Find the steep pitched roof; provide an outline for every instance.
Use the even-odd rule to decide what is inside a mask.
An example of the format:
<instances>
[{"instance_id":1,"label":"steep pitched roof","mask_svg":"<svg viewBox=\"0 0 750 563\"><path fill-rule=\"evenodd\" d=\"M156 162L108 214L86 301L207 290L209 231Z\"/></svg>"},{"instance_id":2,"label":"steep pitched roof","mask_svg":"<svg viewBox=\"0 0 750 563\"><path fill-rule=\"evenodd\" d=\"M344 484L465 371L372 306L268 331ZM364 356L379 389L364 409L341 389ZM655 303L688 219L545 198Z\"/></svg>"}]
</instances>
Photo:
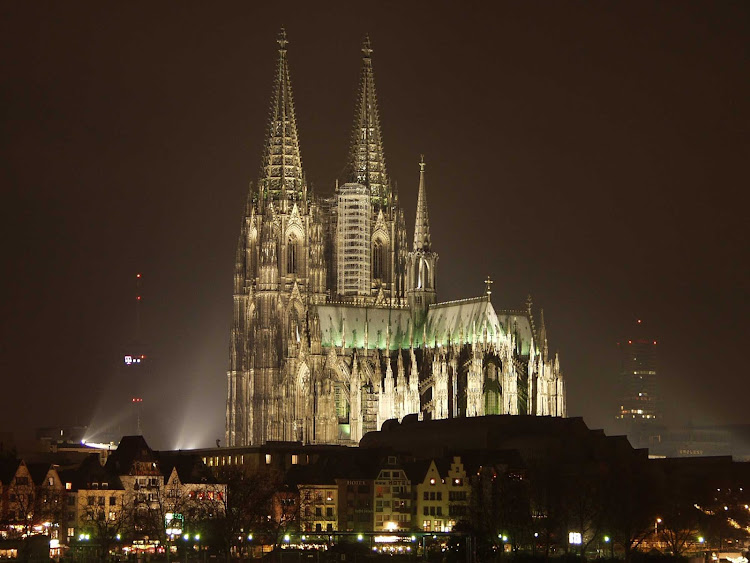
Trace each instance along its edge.
<instances>
[{"instance_id":1,"label":"steep pitched roof","mask_svg":"<svg viewBox=\"0 0 750 563\"><path fill-rule=\"evenodd\" d=\"M360 348L364 347L365 334L367 334L368 348L385 349L390 331L390 349L408 348L410 335L412 330L412 321L411 312L406 309L394 309L375 307L359 307L340 304L315 305L315 310L318 316L320 324L321 338L323 346L341 346L345 339L347 347Z\"/></svg>"},{"instance_id":2,"label":"steep pitched roof","mask_svg":"<svg viewBox=\"0 0 750 563\"><path fill-rule=\"evenodd\" d=\"M487 296L437 304L430 306L427 316L426 329L427 340L425 344L431 347L435 342L445 345L449 341L453 343L470 343L475 339L480 340L483 336L483 332L486 327L488 338L494 338L503 332L500 323L493 307Z\"/></svg>"},{"instance_id":3,"label":"steep pitched roof","mask_svg":"<svg viewBox=\"0 0 750 563\"><path fill-rule=\"evenodd\" d=\"M90 489L93 483L97 483L100 487L102 483L107 483L107 490L122 490L123 486L118 475L106 466L101 466L98 454L89 454L81 463L78 467L70 469L66 469L59 472L62 483L71 483L71 490L76 491L83 489Z\"/></svg>"},{"instance_id":4,"label":"steep pitched roof","mask_svg":"<svg viewBox=\"0 0 750 563\"><path fill-rule=\"evenodd\" d=\"M135 462L139 461L146 462L155 462L156 458L153 452L143 437L138 434L133 436L124 436L121 440L117 449L108 458L105 467L110 471L112 471L120 475L128 473Z\"/></svg>"}]
</instances>

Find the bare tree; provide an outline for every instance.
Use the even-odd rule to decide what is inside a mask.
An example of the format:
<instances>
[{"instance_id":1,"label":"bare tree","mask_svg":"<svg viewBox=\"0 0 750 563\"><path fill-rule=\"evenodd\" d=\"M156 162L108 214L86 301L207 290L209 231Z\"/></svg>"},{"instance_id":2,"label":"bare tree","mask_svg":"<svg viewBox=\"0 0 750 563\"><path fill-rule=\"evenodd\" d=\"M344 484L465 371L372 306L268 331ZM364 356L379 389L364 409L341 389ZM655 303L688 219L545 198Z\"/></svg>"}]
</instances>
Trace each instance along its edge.
<instances>
[{"instance_id":1,"label":"bare tree","mask_svg":"<svg viewBox=\"0 0 750 563\"><path fill-rule=\"evenodd\" d=\"M93 540L92 544L97 546L98 556L101 561L109 561L111 549L118 541L131 527L133 518L133 496L121 490L88 490L80 492L85 496L81 519L81 528L84 533L91 535Z\"/></svg>"},{"instance_id":2,"label":"bare tree","mask_svg":"<svg viewBox=\"0 0 750 563\"><path fill-rule=\"evenodd\" d=\"M619 463L610 464L610 471L604 483L606 504L604 520L613 539L623 550L626 563L631 561L633 553L652 532L659 505L660 477L645 460L631 460L621 459Z\"/></svg>"}]
</instances>

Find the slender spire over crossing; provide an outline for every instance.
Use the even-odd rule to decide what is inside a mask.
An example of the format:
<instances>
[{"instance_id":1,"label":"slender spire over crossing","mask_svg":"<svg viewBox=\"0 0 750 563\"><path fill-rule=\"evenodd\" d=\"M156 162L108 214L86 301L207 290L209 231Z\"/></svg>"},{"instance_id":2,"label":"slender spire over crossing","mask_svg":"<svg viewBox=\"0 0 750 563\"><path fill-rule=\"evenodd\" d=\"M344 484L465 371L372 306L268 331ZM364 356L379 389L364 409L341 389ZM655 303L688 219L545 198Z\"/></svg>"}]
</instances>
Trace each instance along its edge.
<instances>
[{"instance_id":1,"label":"slender spire over crossing","mask_svg":"<svg viewBox=\"0 0 750 563\"><path fill-rule=\"evenodd\" d=\"M390 196L390 187L386 167L374 81L371 55L373 51L367 35L362 45L363 62L359 88L358 102L356 110L348 167L349 173L348 181L359 183L369 188L372 199L376 206L386 205Z\"/></svg>"},{"instance_id":2,"label":"slender spire over crossing","mask_svg":"<svg viewBox=\"0 0 750 563\"><path fill-rule=\"evenodd\" d=\"M278 61L270 110L268 129L259 183L259 188L266 200L291 199L300 199L304 190L304 181L296 120L287 57L287 48L288 42L285 30L281 28L278 39Z\"/></svg>"},{"instance_id":3,"label":"slender spire over crossing","mask_svg":"<svg viewBox=\"0 0 750 563\"><path fill-rule=\"evenodd\" d=\"M425 178L425 167L424 156L422 155L419 163L420 169L420 176L417 205L413 250L431 251L431 243L426 191Z\"/></svg>"}]
</instances>

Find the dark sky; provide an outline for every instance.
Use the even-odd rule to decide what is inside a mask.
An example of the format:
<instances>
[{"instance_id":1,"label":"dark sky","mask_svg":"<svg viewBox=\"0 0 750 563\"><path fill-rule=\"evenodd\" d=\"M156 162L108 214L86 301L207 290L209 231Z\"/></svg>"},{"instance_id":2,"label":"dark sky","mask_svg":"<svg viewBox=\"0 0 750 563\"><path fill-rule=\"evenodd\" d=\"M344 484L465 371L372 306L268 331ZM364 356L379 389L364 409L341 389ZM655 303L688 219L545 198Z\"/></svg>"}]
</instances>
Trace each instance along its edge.
<instances>
[{"instance_id":1,"label":"dark sky","mask_svg":"<svg viewBox=\"0 0 750 563\"><path fill-rule=\"evenodd\" d=\"M49 424L101 424L101 405L130 392L131 377L117 368L123 345L134 336L133 275L144 272L143 331L153 358L150 384L161 404L145 435L158 447L208 445L222 436L234 252L248 182L257 180L276 56L276 34L283 23L289 35L289 55L305 171L318 193L329 193L346 160L364 33L370 33L388 167L404 205L411 239L420 153L426 157L433 247L439 253L438 290L441 301L480 295L488 273L493 279L495 308L522 307L528 293L545 312L552 350L559 350L567 381L569 415L583 415L589 426L611 428L618 342L640 316L659 344L667 416L677 422L748 422L748 162L750 6L747 2L503 2L491 5L450 2L341 3L221 2L0 2L0 179L2 183L3 273L0 428L21 433Z\"/></svg>"}]
</instances>

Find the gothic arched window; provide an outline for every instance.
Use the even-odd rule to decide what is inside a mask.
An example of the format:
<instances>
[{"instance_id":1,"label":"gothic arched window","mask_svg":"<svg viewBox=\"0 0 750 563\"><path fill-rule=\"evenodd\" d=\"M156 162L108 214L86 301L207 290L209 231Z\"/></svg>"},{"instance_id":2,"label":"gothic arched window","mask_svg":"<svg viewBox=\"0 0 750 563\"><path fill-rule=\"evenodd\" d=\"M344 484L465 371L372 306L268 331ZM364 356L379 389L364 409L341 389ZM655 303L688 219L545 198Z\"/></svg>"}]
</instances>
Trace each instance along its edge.
<instances>
[{"instance_id":1,"label":"gothic arched window","mask_svg":"<svg viewBox=\"0 0 750 563\"><path fill-rule=\"evenodd\" d=\"M298 266L298 245L296 237L293 235L289 237L287 245L287 274L296 274Z\"/></svg>"},{"instance_id":2,"label":"gothic arched window","mask_svg":"<svg viewBox=\"0 0 750 563\"><path fill-rule=\"evenodd\" d=\"M381 240L376 240L373 245L373 256L372 275L373 279L381 279L385 276L384 269L384 246Z\"/></svg>"}]
</instances>

